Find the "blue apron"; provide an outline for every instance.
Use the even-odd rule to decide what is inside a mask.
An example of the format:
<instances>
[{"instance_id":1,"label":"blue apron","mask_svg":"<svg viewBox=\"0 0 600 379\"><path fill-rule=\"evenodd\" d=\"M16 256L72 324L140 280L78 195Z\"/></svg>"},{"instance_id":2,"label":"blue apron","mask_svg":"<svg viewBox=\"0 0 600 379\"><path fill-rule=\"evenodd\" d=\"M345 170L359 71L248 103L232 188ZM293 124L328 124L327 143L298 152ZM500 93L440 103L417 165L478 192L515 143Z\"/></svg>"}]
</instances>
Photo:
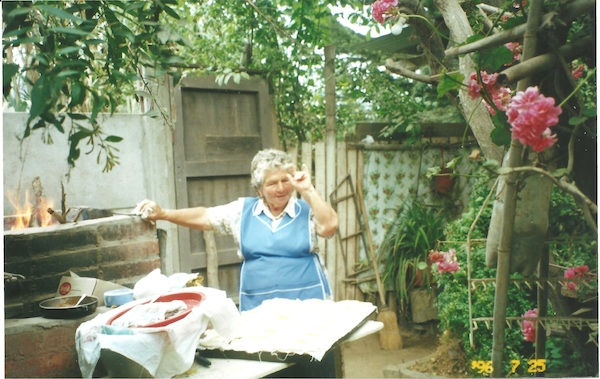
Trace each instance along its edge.
<instances>
[{"instance_id":1,"label":"blue apron","mask_svg":"<svg viewBox=\"0 0 600 379\"><path fill-rule=\"evenodd\" d=\"M275 298L298 299L326 299L330 292L329 286L317 254L310 252L310 245L311 241L309 221L310 207L304 200L298 200L296 204L296 215L293 219L286 212L277 228L273 229L271 225L272 220L262 212L257 215L253 215L260 198L245 198L241 220L240 241L241 249L244 259L241 269L240 280L240 311L249 310L259 305L265 300Z\"/></svg>"}]
</instances>

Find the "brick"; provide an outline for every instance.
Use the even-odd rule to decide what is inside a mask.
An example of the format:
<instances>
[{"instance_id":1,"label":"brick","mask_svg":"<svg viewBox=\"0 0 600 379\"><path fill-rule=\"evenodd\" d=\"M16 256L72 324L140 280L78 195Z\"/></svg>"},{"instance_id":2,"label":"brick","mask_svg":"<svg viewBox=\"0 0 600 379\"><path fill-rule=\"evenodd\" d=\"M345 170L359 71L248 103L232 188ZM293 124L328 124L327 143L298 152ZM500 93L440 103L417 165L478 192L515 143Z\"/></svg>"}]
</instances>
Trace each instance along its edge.
<instances>
[{"instance_id":1,"label":"brick","mask_svg":"<svg viewBox=\"0 0 600 379\"><path fill-rule=\"evenodd\" d=\"M11 322L11 326L7 327L5 343L5 373L7 377L81 377L77 361L77 355L75 347L75 332L80 323L90 318L74 320L51 320L40 318L29 319L21 324Z\"/></svg>"},{"instance_id":2,"label":"brick","mask_svg":"<svg viewBox=\"0 0 600 379\"><path fill-rule=\"evenodd\" d=\"M105 223L99 226L97 231L99 239L103 241L121 241L135 239L145 236L152 237L157 240L156 232L153 226L147 222L140 222L134 218L130 217L126 217L126 218L109 223Z\"/></svg>"},{"instance_id":3,"label":"brick","mask_svg":"<svg viewBox=\"0 0 600 379\"><path fill-rule=\"evenodd\" d=\"M98 255L98 263L101 265L106 262L121 261L130 261L150 258L153 258L159 255L159 247L156 239L152 240L148 240L134 241L123 243L99 250Z\"/></svg>"},{"instance_id":4,"label":"brick","mask_svg":"<svg viewBox=\"0 0 600 379\"><path fill-rule=\"evenodd\" d=\"M135 276L146 275L157 268L160 268L160 257L155 257L154 259L144 260L145 261L130 262L114 263L102 266L103 278L100 279L108 280L121 279Z\"/></svg>"},{"instance_id":5,"label":"brick","mask_svg":"<svg viewBox=\"0 0 600 379\"><path fill-rule=\"evenodd\" d=\"M75 225L67 224L71 227L61 229L61 225L42 228L33 228L10 232L5 232L5 251L9 252L7 262L17 262L32 258L38 255L45 255L49 252L56 250L67 250L88 245L94 246L98 243L96 232L88 228L80 228Z\"/></svg>"},{"instance_id":6,"label":"brick","mask_svg":"<svg viewBox=\"0 0 600 379\"><path fill-rule=\"evenodd\" d=\"M53 352L58 353L62 351L70 351L70 346L74 344L75 338L76 328L70 327L56 327L45 330L43 334L42 343L38 346L40 350L46 353Z\"/></svg>"},{"instance_id":7,"label":"brick","mask_svg":"<svg viewBox=\"0 0 600 379\"><path fill-rule=\"evenodd\" d=\"M97 267L98 263L98 253L103 247L91 247L93 248L83 247L85 248L74 250L57 252L53 252L45 256L41 256L33 261L36 265L35 270L30 273L33 275L45 275L48 273L62 273L72 271L76 272L83 268L93 267Z\"/></svg>"},{"instance_id":8,"label":"brick","mask_svg":"<svg viewBox=\"0 0 600 379\"><path fill-rule=\"evenodd\" d=\"M71 229L59 230L54 230L49 232L41 233L32 240L30 247L37 254L45 254L50 251L59 250L67 250L84 246L90 245L92 246L97 244L97 238L96 233L92 230L88 230L84 228L69 228Z\"/></svg>"},{"instance_id":9,"label":"brick","mask_svg":"<svg viewBox=\"0 0 600 379\"><path fill-rule=\"evenodd\" d=\"M62 378L69 377L82 377L77 362L77 355L72 353L74 351L64 351L51 354L43 354L42 359L39 360L36 372L30 377Z\"/></svg>"},{"instance_id":10,"label":"brick","mask_svg":"<svg viewBox=\"0 0 600 379\"><path fill-rule=\"evenodd\" d=\"M32 251L31 246L31 239L19 234L12 234L16 232L6 231L4 237L5 261L5 265L22 262L29 260L31 256L30 252Z\"/></svg>"}]
</instances>

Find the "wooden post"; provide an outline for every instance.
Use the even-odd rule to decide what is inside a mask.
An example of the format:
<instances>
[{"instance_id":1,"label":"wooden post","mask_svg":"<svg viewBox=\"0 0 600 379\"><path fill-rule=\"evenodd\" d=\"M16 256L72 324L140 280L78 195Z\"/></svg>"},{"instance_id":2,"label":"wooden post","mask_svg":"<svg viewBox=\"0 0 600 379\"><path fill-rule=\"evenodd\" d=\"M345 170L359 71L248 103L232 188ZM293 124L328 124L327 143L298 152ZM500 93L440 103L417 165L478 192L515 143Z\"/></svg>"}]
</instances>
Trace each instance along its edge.
<instances>
[{"instance_id":1,"label":"wooden post","mask_svg":"<svg viewBox=\"0 0 600 379\"><path fill-rule=\"evenodd\" d=\"M502 377L502 368L505 337L505 331L506 313L510 272L512 237L515 218L517 197L516 173L512 173L506 176L504 195L504 211L502 220L498 253L496 284L494 303L493 341L492 352L492 377ZM541 20L543 0L532 0L524 37L522 62L534 56L536 48L536 34ZM506 166L510 168L520 166L523 147L519 141L511 140ZM529 84L529 79L518 82L517 91L524 91Z\"/></svg>"},{"instance_id":2,"label":"wooden post","mask_svg":"<svg viewBox=\"0 0 600 379\"><path fill-rule=\"evenodd\" d=\"M546 334L547 332L544 324L538 321L536 325L535 358L538 359L545 359L546 353ZM537 291L538 313L538 317L547 317L548 293L548 282L544 280L538 284ZM546 245L539 263L538 274L538 278L549 278L550 249L547 243ZM536 376L544 376L545 374L537 371Z\"/></svg>"},{"instance_id":3,"label":"wooden post","mask_svg":"<svg viewBox=\"0 0 600 379\"><path fill-rule=\"evenodd\" d=\"M214 237L214 231L203 231L203 237L204 239L207 257L207 285L213 288L220 289L219 281L218 276L218 254Z\"/></svg>"},{"instance_id":4,"label":"wooden post","mask_svg":"<svg viewBox=\"0 0 600 379\"><path fill-rule=\"evenodd\" d=\"M324 69L325 89L325 105L326 147L326 195L325 200L329 200L329 196L335 189L337 180L336 179L336 110L335 87L336 83L335 78L335 45L329 45L325 47L325 65ZM336 256L335 252L336 248L336 240L332 238L327 240L326 245L326 265L330 277L331 293L336 294Z\"/></svg>"},{"instance_id":5,"label":"wooden post","mask_svg":"<svg viewBox=\"0 0 600 379\"><path fill-rule=\"evenodd\" d=\"M325 160L326 162L325 153L325 143L321 141L314 143L315 152L314 157L315 162L314 173L314 179L315 177L314 185L320 196L324 199L329 200L326 189L326 179ZM324 264L329 272L329 267L327 267L326 252L326 242L324 238L319 238L318 241L319 254L323 264ZM332 278L331 274L328 272L330 279Z\"/></svg>"}]
</instances>

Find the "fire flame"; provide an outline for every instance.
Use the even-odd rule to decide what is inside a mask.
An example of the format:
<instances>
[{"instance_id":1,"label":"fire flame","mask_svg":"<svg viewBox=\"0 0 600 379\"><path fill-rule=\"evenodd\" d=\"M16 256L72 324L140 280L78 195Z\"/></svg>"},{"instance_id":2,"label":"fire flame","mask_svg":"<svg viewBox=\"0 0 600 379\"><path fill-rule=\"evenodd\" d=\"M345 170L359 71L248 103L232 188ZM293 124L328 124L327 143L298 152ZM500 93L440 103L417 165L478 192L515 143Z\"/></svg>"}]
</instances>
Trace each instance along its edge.
<instances>
[{"instance_id":1,"label":"fire flame","mask_svg":"<svg viewBox=\"0 0 600 379\"><path fill-rule=\"evenodd\" d=\"M31 226L48 226L54 224L54 218L47 212L48 208L53 208L54 205L52 201L48 201L45 197L37 199L38 203L35 207L30 198L29 190L25 190L25 198L23 202L21 202L21 198L19 194L12 191L7 193L7 198L14 210L14 215L7 216L13 218L13 220L10 226L10 230L15 230L27 228ZM32 223L32 217L34 218Z\"/></svg>"}]
</instances>

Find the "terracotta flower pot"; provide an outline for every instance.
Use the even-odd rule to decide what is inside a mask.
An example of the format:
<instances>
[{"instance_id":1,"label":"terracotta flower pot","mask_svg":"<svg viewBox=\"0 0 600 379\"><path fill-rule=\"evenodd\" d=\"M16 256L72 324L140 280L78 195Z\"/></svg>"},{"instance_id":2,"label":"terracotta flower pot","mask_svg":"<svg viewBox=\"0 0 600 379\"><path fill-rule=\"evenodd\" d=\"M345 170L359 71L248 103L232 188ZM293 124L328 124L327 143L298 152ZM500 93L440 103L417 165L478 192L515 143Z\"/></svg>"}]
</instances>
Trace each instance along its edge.
<instances>
[{"instance_id":1,"label":"terracotta flower pot","mask_svg":"<svg viewBox=\"0 0 600 379\"><path fill-rule=\"evenodd\" d=\"M428 266L425 270L419 269L417 271L413 282L416 289L417 288L431 286L435 285L436 281L434 277L432 272L431 267Z\"/></svg>"},{"instance_id":2,"label":"terracotta flower pot","mask_svg":"<svg viewBox=\"0 0 600 379\"><path fill-rule=\"evenodd\" d=\"M434 188L437 192L441 194L445 194L451 191L454 185L454 181L453 170L448 168L442 168L439 173L439 174L435 176Z\"/></svg>"}]
</instances>

